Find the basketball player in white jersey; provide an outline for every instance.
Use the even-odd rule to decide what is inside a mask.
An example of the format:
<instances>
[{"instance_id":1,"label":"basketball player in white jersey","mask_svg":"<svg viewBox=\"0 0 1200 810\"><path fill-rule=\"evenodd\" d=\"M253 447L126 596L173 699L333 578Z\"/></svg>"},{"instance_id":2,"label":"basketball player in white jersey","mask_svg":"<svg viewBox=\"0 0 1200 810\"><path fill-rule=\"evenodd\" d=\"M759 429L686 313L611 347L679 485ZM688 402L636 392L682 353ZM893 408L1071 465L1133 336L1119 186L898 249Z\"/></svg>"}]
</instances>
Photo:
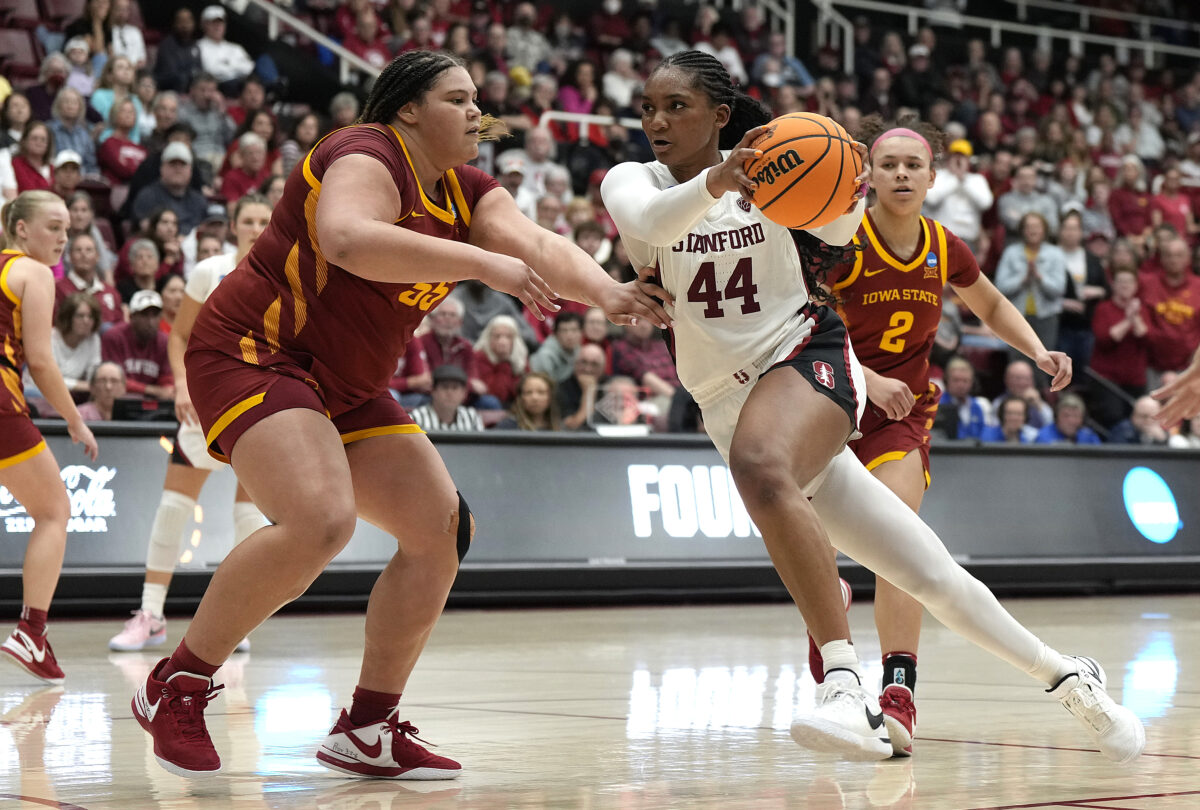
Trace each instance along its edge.
<instances>
[{"instance_id":1,"label":"basketball player in white jersey","mask_svg":"<svg viewBox=\"0 0 1200 810\"><path fill-rule=\"evenodd\" d=\"M248 194L235 204L232 229L237 242L236 253L213 256L198 263L187 279L184 299L168 340L168 353L176 383L175 408L179 426L160 501L151 530L141 605L121 631L109 641L109 649L116 651L135 651L162 645L166 640L166 622L163 612L166 595L199 494L210 473L225 466L208 454L205 438L188 395L183 358L192 327L202 305L225 277L232 272L267 226L272 210L266 198L258 194ZM233 507L235 545L266 524L266 520L239 482ZM244 652L250 648L245 638L237 648Z\"/></svg>"},{"instance_id":2,"label":"basketball player in white jersey","mask_svg":"<svg viewBox=\"0 0 1200 810\"><path fill-rule=\"evenodd\" d=\"M796 718L790 732L799 745L856 759L884 759L893 754L874 691L863 688L861 665L852 644L829 543L920 600L944 625L1040 681L1080 721L1108 759L1126 763L1140 754L1145 742L1141 721L1106 694L1104 671L1090 658L1060 655L1016 622L985 587L954 562L935 534L889 489L868 473L847 447L865 403L863 375L836 312L809 299L821 272L844 254L819 240L845 246L859 226L864 206L861 198L847 215L812 234L788 232L745 202L754 187L742 167L756 152L749 146L771 116L759 104L731 87L729 75L713 56L687 50L663 60L647 79L642 99L642 124L658 162L620 165L609 172L602 185L603 198L635 266L657 268L660 291L674 308L673 344L680 378L702 409L705 427L724 459L780 575L821 649L825 671L814 712Z\"/></svg>"}]
</instances>

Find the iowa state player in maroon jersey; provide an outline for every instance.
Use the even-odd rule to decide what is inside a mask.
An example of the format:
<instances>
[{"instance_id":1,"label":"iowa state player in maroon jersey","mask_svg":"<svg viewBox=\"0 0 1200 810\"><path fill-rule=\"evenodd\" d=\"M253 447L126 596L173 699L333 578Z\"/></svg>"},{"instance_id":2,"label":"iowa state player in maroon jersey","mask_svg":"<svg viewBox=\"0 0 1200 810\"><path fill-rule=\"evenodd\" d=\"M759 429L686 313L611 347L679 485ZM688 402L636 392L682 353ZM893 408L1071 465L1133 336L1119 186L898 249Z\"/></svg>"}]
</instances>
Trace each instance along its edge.
<instances>
[{"instance_id":1,"label":"iowa state player in maroon jersey","mask_svg":"<svg viewBox=\"0 0 1200 810\"><path fill-rule=\"evenodd\" d=\"M1021 314L980 271L968 246L941 224L921 215L922 204L935 176L934 162L943 152L944 135L934 127L913 119L896 126L874 116L864 120L858 138L870 146L870 184L876 196L854 240L860 249L853 261L829 273L832 288L865 374L869 404L860 424L862 437L849 445L866 467L916 512L929 482L929 437L940 394L929 375L929 357L941 317L943 289L948 282L979 319L1002 339L1028 356L1053 379L1052 390L1060 390L1071 381L1071 360L1064 353L1047 350ZM910 756L915 717L913 698L922 605L895 586L877 577L875 617L884 656L883 692L880 701L896 756ZM821 678L820 653L809 637L813 676Z\"/></svg>"},{"instance_id":2,"label":"iowa state player in maroon jersey","mask_svg":"<svg viewBox=\"0 0 1200 810\"><path fill-rule=\"evenodd\" d=\"M32 521L22 570L22 612L16 629L0 645L0 657L46 683L63 683L64 676L46 636L46 618L63 564L71 506L56 460L33 421L23 393L21 370L25 365L44 398L64 417L72 440L81 443L90 459L97 459L96 440L78 412L53 356L51 323L55 291L51 266L58 262L66 245L69 214L60 197L48 191L26 191L0 209L5 234L0 240L0 308L0 486L6 487Z\"/></svg>"},{"instance_id":3,"label":"iowa state player in maroon jersey","mask_svg":"<svg viewBox=\"0 0 1200 810\"><path fill-rule=\"evenodd\" d=\"M557 295L600 307L617 324L639 317L666 325L670 319L643 284L618 285L582 250L522 216L510 195L484 173L468 165L494 121L480 117L474 84L460 61L446 54L414 50L392 60L374 84L359 124L336 131L319 142L291 174L266 230L240 265L217 287L197 318L186 356L188 388L213 454L228 458L245 489L272 524L250 535L221 563L178 650L157 665L132 700L136 719L153 736L155 756L167 770L189 777L218 771L221 763L204 726L203 708L218 689L211 676L244 636L285 603L299 596L347 543L359 516L397 537L398 549L372 590L366 617L366 645L350 711L343 711L316 756L322 765L355 776L404 779L448 779L461 773L458 762L431 753L415 741L416 728L399 718L397 701L441 611L473 532L473 519L431 443L388 392L389 381L417 324L463 279L475 278L524 302L539 318Z\"/></svg>"}]
</instances>

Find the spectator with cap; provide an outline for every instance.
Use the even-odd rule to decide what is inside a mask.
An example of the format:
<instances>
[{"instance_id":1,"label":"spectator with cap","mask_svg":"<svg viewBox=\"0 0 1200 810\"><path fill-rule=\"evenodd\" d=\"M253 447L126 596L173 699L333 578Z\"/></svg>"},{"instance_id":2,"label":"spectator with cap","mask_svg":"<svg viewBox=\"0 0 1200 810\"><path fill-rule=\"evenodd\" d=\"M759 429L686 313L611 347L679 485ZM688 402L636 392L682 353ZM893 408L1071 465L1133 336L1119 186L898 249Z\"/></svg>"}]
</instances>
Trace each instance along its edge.
<instances>
[{"instance_id":1,"label":"spectator with cap","mask_svg":"<svg viewBox=\"0 0 1200 810\"><path fill-rule=\"evenodd\" d=\"M209 169L205 177L213 177L223 161L228 145L234 136L235 126L232 120L225 112L225 100L219 91L215 76L206 72L194 74L189 90L188 97L179 110L179 119L190 125L193 131L192 150Z\"/></svg>"},{"instance_id":2,"label":"spectator with cap","mask_svg":"<svg viewBox=\"0 0 1200 810\"><path fill-rule=\"evenodd\" d=\"M179 221L179 233L187 234L204 219L208 206L204 196L191 187L193 160L191 150L180 142L171 142L163 151L159 179L139 191L130 210L137 221L143 219L156 209L166 207L175 212Z\"/></svg>"},{"instance_id":3,"label":"spectator with cap","mask_svg":"<svg viewBox=\"0 0 1200 810\"><path fill-rule=\"evenodd\" d=\"M434 368L430 403L413 409L410 415L416 424L427 432L452 431L482 431L484 427L479 413L475 408L465 405L468 393L468 376L460 365L446 364Z\"/></svg>"},{"instance_id":4,"label":"spectator with cap","mask_svg":"<svg viewBox=\"0 0 1200 810\"><path fill-rule=\"evenodd\" d=\"M226 11L222 6L213 4L205 7L201 13L201 27L203 35L198 44L201 66L204 71L214 77L225 95L232 97L236 95L242 82L254 69L254 62L242 46L225 39L226 27Z\"/></svg>"},{"instance_id":5,"label":"spectator with cap","mask_svg":"<svg viewBox=\"0 0 1200 810\"><path fill-rule=\"evenodd\" d=\"M941 222L966 243L971 250L978 255L986 253L987 246L983 243L982 217L992 206L994 198L987 180L982 174L972 171L971 163L973 151L970 141L963 139L956 139L949 144L946 165L943 170L936 173L933 185L927 193L924 204L926 215Z\"/></svg>"},{"instance_id":6,"label":"spectator with cap","mask_svg":"<svg viewBox=\"0 0 1200 810\"><path fill-rule=\"evenodd\" d=\"M119 363L109 361L100 363L92 373L89 383L89 400L78 407L83 420L89 422L112 420L115 401L127 394L125 371Z\"/></svg>"},{"instance_id":7,"label":"spectator with cap","mask_svg":"<svg viewBox=\"0 0 1200 810\"><path fill-rule=\"evenodd\" d=\"M63 48L63 53L70 69L64 85L75 90L85 97L91 95L95 87L98 72L98 68L91 52L87 39L83 37L73 37L66 42ZM103 63L103 51L97 55Z\"/></svg>"},{"instance_id":8,"label":"spectator with cap","mask_svg":"<svg viewBox=\"0 0 1200 810\"><path fill-rule=\"evenodd\" d=\"M66 201L70 199L76 191L82 179L81 165L82 161L80 155L72 150L60 150L53 162L54 171L51 190Z\"/></svg>"},{"instance_id":9,"label":"spectator with cap","mask_svg":"<svg viewBox=\"0 0 1200 810\"><path fill-rule=\"evenodd\" d=\"M209 238L217 240L218 248L210 256L219 253L232 254L236 253L236 247L227 240L229 219L226 207L223 203L210 203L207 209L203 220L196 228L181 239L180 246L183 259L183 274L186 280L197 262L208 257L201 255L200 247L201 242Z\"/></svg>"},{"instance_id":10,"label":"spectator with cap","mask_svg":"<svg viewBox=\"0 0 1200 810\"><path fill-rule=\"evenodd\" d=\"M503 188L507 191L516 199L525 176L525 162L524 155L518 150L510 150L499 155L496 162L497 180Z\"/></svg>"},{"instance_id":11,"label":"spectator with cap","mask_svg":"<svg viewBox=\"0 0 1200 810\"><path fill-rule=\"evenodd\" d=\"M933 102L941 98L948 98L950 95L940 74L933 69L931 61L931 51L925 44L915 43L908 49L908 63L896 78L895 90L897 100L900 105L915 108L922 116L926 115Z\"/></svg>"},{"instance_id":12,"label":"spectator with cap","mask_svg":"<svg viewBox=\"0 0 1200 810\"><path fill-rule=\"evenodd\" d=\"M140 289L134 294L130 302L130 321L113 327L103 334L101 350L103 360L119 364L125 372L128 391L161 400L171 400L174 395L174 382L167 354L167 335L158 329L163 300L155 290Z\"/></svg>"}]
</instances>

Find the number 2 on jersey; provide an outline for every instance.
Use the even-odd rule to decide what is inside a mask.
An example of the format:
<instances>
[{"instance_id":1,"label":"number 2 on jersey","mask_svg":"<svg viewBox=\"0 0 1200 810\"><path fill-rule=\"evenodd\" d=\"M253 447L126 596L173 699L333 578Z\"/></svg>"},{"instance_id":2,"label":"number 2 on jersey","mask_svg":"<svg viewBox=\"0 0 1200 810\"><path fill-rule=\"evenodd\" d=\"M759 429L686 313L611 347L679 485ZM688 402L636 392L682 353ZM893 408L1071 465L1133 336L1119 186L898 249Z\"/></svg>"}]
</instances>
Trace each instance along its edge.
<instances>
[{"instance_id":1,"label":"number 2 on jersey","mask_svg":"<svg viewBox=\"0 0 1200 810\"><path fill-rule=\"evenodd\" d=\"M710 261L704 262L700 265L687 293L687 301L695 303L702 303L706 304L703 314L705 318L719 318L724 316L724 312L720 305L722 299L742 298L741 314L750 314L760 311L761 305L754 299L759 287L753 283L752 257L745 257L739 260L727 281L723 291L718 288L715 263Z\"/></svg>"},{"instance_id":2,"label":"number 2 on jersey","mask_svg":"<svg viewBox=\"0 0 1200 810\"><path fill-rule=\"evenodd\" d=\"M900 337L912 328L914 321L913 313L906 311L898 311L893 313L889 322L890 328L883 332L879 346L882 350L894 353L903 353L906 340Z\"/></svg>"}]
</instances>

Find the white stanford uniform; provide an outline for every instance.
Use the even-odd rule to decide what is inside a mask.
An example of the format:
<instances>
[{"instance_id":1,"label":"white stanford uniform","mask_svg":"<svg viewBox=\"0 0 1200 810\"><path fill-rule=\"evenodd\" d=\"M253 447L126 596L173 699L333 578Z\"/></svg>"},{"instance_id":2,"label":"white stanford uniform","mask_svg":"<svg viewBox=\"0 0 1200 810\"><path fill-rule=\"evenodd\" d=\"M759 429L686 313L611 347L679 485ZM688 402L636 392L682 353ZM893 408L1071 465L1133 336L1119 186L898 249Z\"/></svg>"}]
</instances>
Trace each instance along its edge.
<instances>
[{"instance_id":1,"label":"white stanford uniform","mask_svg":"<svg viewBox=\"0 0 1200 810\"><path fill-rule=\"evenodd\" d=\"M706 429L725 458L740 409L761 373L808 342L822 311L810 305L797 249L787 229L770 221L754 206L732 192L715 199L706 188L707 169L680 185L663 163L622 163L607 174L601 188L605 205L616 224L634 268L657 267L662 287L674 297L674 347L679 378L703 410ZM849 383L859 399L851 408L860 415L865 403L865 381L851 350L837 364L817 360L816 379L823 384L849 372ZM854 211L811 233L831 244L848 244L860 224L866 203L861 202Z\"/></svg>"},{"instance_id":2,"label":"white stanford uniform","mask_svg":"<svg viewBox=\"0 0 1200 810\"><path fill-rule=\"evenodd\" d=\"M236 255L231 252L210 257L196 264L186 281L184 294L203 305L222 280L235 270L237 263ZM177 432L172 462L207 470L218 470L226 465L209 455L203 431L199 424L187 425L181 423Z\"/></svg>"},{"instance_id":3,"label":"white stanford uniform","mask_svg":"<svg viewBox=\"0 0 1200 810\"><path fill-rule=\"evenodd\" d=\"M707 432L726 459L741 407L760 374L781 360L801 371L817 391L849 388L845 380L829 381L826 369L812 374L810 355L830 357L814 347L824 330L834 337L845 332L839 318L827 307L809 307L798 254L787 230L767 220L755 207L739 204L740 195L729 193L714 199L705 186L708 168L688 182L677 184L665 165L657 162L648 164L624 163L609 171L602 185L603 202L618 227L634 268L657 266L663 286L675 299L675 350L680 379L702 407ZM1062 660L1006 612L987 589L957 564L932 530L845 447L805 489L834 547L915 597L944 625L1019 669L1044 679L1047 661ZM831 244L848 244L861 222L865 200L853 212L811 233ZM861 368L843 337L845 358L831 372L852 377L860 415L867 399Z\"/></svg>"}]
</instances>

